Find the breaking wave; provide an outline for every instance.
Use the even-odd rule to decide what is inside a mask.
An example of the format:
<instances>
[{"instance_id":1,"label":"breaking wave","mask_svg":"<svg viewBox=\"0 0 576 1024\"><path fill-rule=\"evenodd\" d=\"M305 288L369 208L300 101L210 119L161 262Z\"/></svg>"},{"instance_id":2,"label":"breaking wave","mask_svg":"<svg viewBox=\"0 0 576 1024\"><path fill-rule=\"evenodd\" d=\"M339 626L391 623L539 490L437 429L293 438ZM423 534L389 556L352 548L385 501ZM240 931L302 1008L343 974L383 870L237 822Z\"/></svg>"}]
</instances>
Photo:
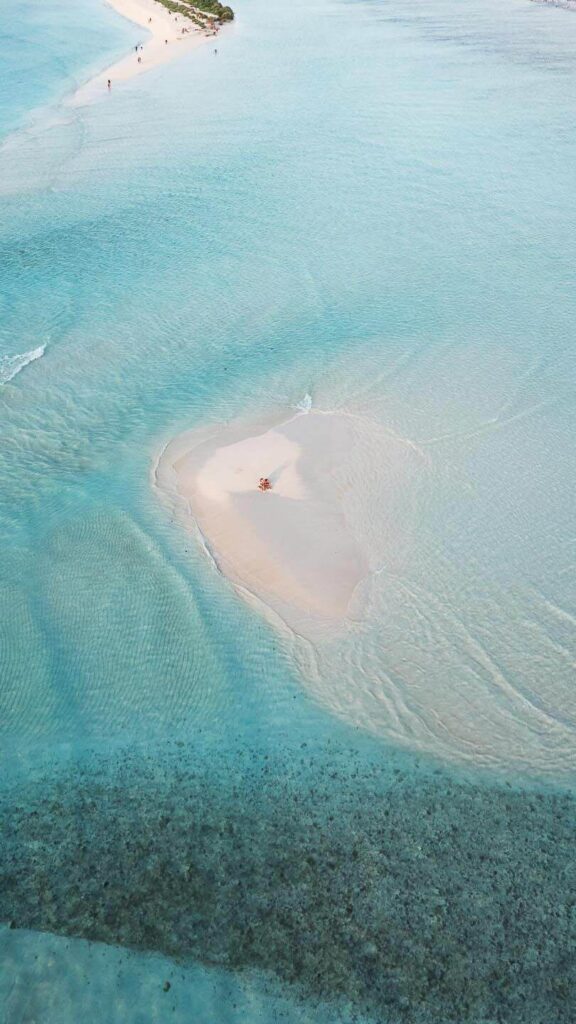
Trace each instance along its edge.
<instances>
[{"instance_id":1,"label":"breaking wave","mask_svg":"<svg viewBox=\"0 0 576 1024\"><path fill-rule=\"evenodd\" d=\"M0 385L5 384L11 380L30 363L42 357L46 349L46 345L42 345L30 351L12 356L0 356Z\"/></svg>"},{"instance_id":2,"label":"breaking wave","mask_svg":"<svg viewBox=\"0 0 576 1024\"><path fill-rule=\"evenodd\" d=\"M311 410L312 406L312 398L310 394L306 393L303 399L296 404L295 408L301 413L307 413Z\"/></svg>"}]
</instances>

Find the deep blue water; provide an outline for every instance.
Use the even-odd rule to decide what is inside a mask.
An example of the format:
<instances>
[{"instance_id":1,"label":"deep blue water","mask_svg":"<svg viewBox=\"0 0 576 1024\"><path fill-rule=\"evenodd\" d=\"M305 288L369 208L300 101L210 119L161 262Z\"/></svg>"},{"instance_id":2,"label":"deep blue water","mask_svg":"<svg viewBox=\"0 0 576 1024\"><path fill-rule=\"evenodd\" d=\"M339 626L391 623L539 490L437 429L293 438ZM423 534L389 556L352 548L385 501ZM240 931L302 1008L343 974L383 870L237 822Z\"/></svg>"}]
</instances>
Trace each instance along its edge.
<instances>
[{"instance_id":1,"label":"deep blue water","mask_svg":"<svg viewBox=\"0 0 576 1024\"><path fill-rule=\"evenodd\" d=\"M112 773L125 756L163 767L174 742L188 764L202 763L216 791L233 792L235 750L249 751L259 769L267 753L294 767L295 789L350 795L374 760L386 771L403 770L441 823L461 771L480 788L458 803L473 847L485 787L493 786L492 805L504 800L502 774L528 801L531 785L572 786L575 762L574 422L576 14L522 0L271 3L243 0L234 26L221 37L217 59L209 47L120 87L87 108L66 106L66 95L130 46L138 30L93 0L74 5L17 3L10 11L0 103L0 416L0 527L2 538L0 609L0 719L6 784L27 786L17 799L26 808L63 775L84 802L98 756ZM162 445L181 429L290 408L308 393L319 408L348 410L417 448L426 463L403 514L401 552L391 549L375 501L369 520L383 559L361 625L317 651L277 633L216 574L197 543L178 529L151 486L151 470ZM61 936L103 937L72 916L64 866L55 860L57 910L35 922L52 935L14 930L2 934L7 964L0 985L8 1022L85 1020L259 1020L323 1020L324 1009L294 1000L284 973L248 949L239 972L227 969L228 946L215 968L203 948L163 1003L169 940L135 941L133 921L115 946L93 948ZM547 788L536 829L558 853L549 875L564 910L570 888L564 857L570 808L559 810ZM332 982L341 1002L326 1009L327 1019L347 1021L364 1012L365 975L353 968ZM453 1018L410 979L425 1021L498 1019L481 986L474 1000ZM322 758L298 774L294 752L331 742L351 772L330 784ZM565 1021L560 989L530 1009L510 1002L500 1020ZM516 806L503 812L501 864L527 818ZM529 849L514 870L532 894L541 865ZM266 803L262 863L271 870L269 834L280 827ZM126 814L129 830L150 818L146 802ZM69 835L77 812L64 801L58 828ZM390 1013L413 1013L400 982ZM268 969L268 995L246 969ZM332 901L346 907L344 867ZM378 476L380 441L365 453ZM552 951L543 974L563 976ZM311 800L309 821L330 819ZM554 935L562 961L569 932ZM105 829L101 815L93 826L96 847ZM415 821L425 818L424 802L410 806ZM322 960L320 996L331 992ZM147 792L137 771L130 792ZM493 952L498 920L484 942ZM354 949L373 943L356 933Z\"/></svg>"}]
</instances>

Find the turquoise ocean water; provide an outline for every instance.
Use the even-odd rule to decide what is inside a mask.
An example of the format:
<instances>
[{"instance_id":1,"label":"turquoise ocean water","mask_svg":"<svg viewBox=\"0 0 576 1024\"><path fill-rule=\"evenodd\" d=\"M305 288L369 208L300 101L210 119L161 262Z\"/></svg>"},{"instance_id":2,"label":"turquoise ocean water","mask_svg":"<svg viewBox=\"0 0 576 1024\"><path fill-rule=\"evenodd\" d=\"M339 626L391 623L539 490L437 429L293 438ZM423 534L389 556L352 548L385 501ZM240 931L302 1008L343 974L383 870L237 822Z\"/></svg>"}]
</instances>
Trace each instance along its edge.
<instances>
[{"instance_id":1,"label":"turquoise ocean water","mask_svg":"<svg viewBox=\"0 0 576 1024\"><path fill-rule=\"evenodd\" d=\"M17 0L4 27L0 128L0 721L4 850L0 920L0 1003L7 1023L191 1021L573 1022L573 786L576 755L574 528L576 13L523 0L243 1L215 56L210 46L126 84L86 108L65 105L74 88L137 42L142 33L96 0L39 6ZM423 461L413 481L389 480L402 530L388 542L380 494L367 512L382 562L370 585L366 614L343 638L317 650L277 631L238 598L190 536L182 534L151 484L155 458L178 430L289 409L309 395L317 408L351 411L375 427L364 454L367 476L378 478L387 436L408 443Z\"/></svg>"}]
</instances>

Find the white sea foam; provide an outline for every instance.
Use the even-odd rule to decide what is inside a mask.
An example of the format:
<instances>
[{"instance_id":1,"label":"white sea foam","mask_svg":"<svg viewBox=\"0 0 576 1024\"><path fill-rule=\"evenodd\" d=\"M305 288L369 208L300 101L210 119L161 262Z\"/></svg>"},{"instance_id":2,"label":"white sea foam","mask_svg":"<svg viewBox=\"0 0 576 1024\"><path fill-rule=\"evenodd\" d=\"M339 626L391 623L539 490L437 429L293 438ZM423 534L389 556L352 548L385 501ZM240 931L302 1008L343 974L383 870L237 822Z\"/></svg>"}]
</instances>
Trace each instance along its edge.
<instances>
[{"instance_id":1,"label":"white sea foam","mask_svg":"<svg viewBox=\"0 0 576 1024\"><path fill-rule=\"evenodd\" d=\"M46 345L42 345L27 352L10 356L0 356L0 385L5 384L11 380L30 363L42 357L45 353Z\"/></svg>"},{"instance_id":2,"label":"white sea foam","mask_svg":"<svg viewBox=\"0 0 576 1024\"><path fill-rule=\"evenodd\" d=\"M312 408L312 398L310 394L306 393L304 397L296 404L295 408L301 413L305 414L309 412Z\"/></svg>"},{"instance_id":3,"label":"white sea foam","mask_svg":"<svg viewBox=\"0 0 576 1024\"><path fill-rule=\"evenodd\" d=\"M299 410L285 421L249 433L244 424L228 424L220 438L211 425L199 433L189 432L165 447L155 473L158 490L174 496L184 524L194 531L219 572L232 581L241 596L277 628L306 688L320 704L355 727L387 737L397 745L470 766L526 776L572 779L576 770L576 707L572 684L571 629L575 620L568 599L550 598L550 589L522 586L512 595L498 574L444 546L437 552L431 538L432 510L449 522L456 502L439 457L435 461L401 430L394 432L370 415ZM270 503L263 504L254 484L264 463L271 476L278 465ZM318 405L333 407L332 395L319 392ZM297 478L284 476L291 467Z\"/></svg>"}]
</instances>

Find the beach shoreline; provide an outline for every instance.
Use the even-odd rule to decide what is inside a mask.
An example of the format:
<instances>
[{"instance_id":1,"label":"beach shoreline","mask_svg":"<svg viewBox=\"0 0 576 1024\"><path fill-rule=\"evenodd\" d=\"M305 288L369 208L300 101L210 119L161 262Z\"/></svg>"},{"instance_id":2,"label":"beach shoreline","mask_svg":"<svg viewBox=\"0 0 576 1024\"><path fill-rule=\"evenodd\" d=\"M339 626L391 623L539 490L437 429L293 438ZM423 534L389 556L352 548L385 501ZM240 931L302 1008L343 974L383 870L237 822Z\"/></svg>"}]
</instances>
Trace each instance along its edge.
<instances>
[{"instance_id":1,"label":"beach shoreline","mask_svg":"<svg viewBox=\"0 0 576 1024\"><path fill-rule=\"evenodd\" d=\"M126 82L156 67L183 56L214 38L216 34L199 27L188 18L174 14L155 0L104 0L107 4L123 17L141 27L145 34L127 55L104 69L75 91L68 102L70 106L81 106L92 102L108 92L108 80L113 91L117 84Z\"/></svg>"},{"instance_id":2,"label":"beach shoreline","mask_svg":"<svg viewBox=\"0 0 576 1024\"><path fill-rule=\"evenodd\" d=\"M345 414L313 412L278 415L263 422L188 432L170 441L158 458L154 470L155 487L175 501L178 517L186 529L195 531L219 572L247 599L268 608L296 632L308 637L333 630L344 622L355 591L369 572L368 559L350 528L331 471L336 452L346 438L350 420ZM260 467L272 481L269 493L263 493L259 488Z\"/></svg>"},{"instance_id":3,"label":"beach shoreline","mask_svg":"<svg viewBox=\"0 0 576 1024\"><path fill-rule=\"evenodd\" d=\"M153 468L152 481L159 494L168 499L176 520L189 532L193 532L219 572L249 601L279 617L293 632L312 640L334 634L361 615L365 584L390 552L374 541L374 510L382 506L373 489L375 482L388 495L383 510L384 522L389 511L393 517L385 532L395 547L401 548L388 470L399 480L413 460L413 452L390 437L384 438L389 466L371 476L369 467L376 426L363 418L347 412L285 410L260 421L216 425L178 435L162 448ZM269 482L269 487L260 488L262 480Z\"/></svg>"}]
</instances>

